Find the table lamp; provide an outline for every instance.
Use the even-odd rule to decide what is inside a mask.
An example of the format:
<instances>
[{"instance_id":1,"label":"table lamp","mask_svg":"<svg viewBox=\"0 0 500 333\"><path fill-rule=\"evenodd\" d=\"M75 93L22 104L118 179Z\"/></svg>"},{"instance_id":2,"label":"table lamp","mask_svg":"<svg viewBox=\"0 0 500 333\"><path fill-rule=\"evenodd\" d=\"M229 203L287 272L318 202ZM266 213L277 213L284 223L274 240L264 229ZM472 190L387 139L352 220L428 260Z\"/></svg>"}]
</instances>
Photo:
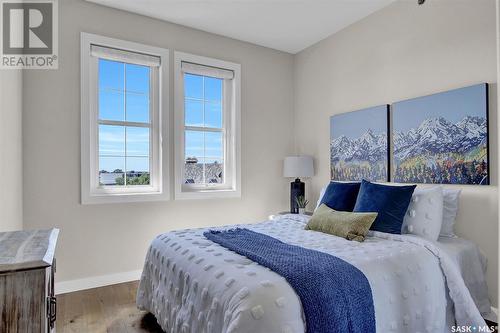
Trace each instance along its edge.
<instances>
[{"instance_id":1,"label":"table lamp","mask_svg":"<svg viewBox=\"0 0 500 333\"><path fill-rule=\"evenodd\" d=\"M297 201L297 197L301 196L305 196L305 183L300 180L301 177L311 177L314 175L313 160L312 156L290 156L285 158L284 163L284 177L291 178L296 178L295 181L291 182L290 197L290 212L296 215L299 211Z\"/></svg>"}]
</instances>

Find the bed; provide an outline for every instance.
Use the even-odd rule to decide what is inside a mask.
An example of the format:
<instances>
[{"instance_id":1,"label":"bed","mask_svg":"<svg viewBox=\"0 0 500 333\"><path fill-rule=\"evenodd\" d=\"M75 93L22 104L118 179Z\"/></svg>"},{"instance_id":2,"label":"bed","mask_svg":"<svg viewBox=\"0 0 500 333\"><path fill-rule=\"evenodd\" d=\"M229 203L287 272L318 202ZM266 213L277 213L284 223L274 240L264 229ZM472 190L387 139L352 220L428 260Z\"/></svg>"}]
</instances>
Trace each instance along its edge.
<instances>
[{"instance_id":1,"label":"bed","mask_svg":"<svg viewBox=\"0 0 500 333\"><path fill-rule=\"evenodd\" d=\"M491 304L488 295L488 290L485 277L487 265L487 259L481 252L476 244L471 241L457 237L439 237L437 245L446 253L447 253L457 266L476 306L484 318L490 317L496 322L497 319L495 314L491 312Z\"/></svg>"},{"instance_id":2,"label":"bed","mask_svg":"<svg viewBox=\"0 0 500 333\"><path fill-rule=\"evenodd\" d=\"M452 325L464 325L485 326L480 311L489 311L489 304L484 276L485 261L473 243L458 239L448 239L438 242L430 242L413 235L395 235L371 231L365 241L360 243L318 232L303 230L309 217L300 215L284 215L258 224L238 225L215 228L221 230L240 227L273 237L287 243L331 254L346 261L360 270L368 280L372 291L376 322L376 331L381 332L449 332ZM301 301L294 290L283 277L256 263L209 240L203 234L207 228L175 231L163 234L154 239L148 251L137 295L137 306L154 314L161 327L167 332L267 332L306 332L306 327ZM467 268L471 263L479 266L479 273L475 268L471 270Z\"/></svg>"}]
</instances>

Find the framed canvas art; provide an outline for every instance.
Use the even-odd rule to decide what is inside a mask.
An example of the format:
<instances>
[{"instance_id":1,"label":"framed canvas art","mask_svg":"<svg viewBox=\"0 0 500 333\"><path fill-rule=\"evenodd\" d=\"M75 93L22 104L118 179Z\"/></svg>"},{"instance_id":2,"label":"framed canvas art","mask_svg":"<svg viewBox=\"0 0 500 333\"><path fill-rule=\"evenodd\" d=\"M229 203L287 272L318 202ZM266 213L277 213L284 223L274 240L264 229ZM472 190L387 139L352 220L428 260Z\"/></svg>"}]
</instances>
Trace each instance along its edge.
<instances>
[{"instance_id":1,"label":"framed canvas art","mask_svg":"<svg viewBox=\"0 0 500 333\"><path fill-rule=\"evenodd\" d=\"M330 161L331 179L341 181L359 181L363 179L371 181L389 181L389 175L388 119L389 115L389 105L383 105L332 116L330 119Z\"/></svg>"},{"instance_id":2,"label":"framed canvas art","mask_svg":"<svg viewBox=\"0 0 500 333\"><path fill-rule=\"evenodd\" d=\"M489 185L488 108L488 87L486 83L399 102L392 105L392 128L394 144L394 173L393 178L394 182L410 183L462 184L483 185Z\"/></svg>"}]
</instances>

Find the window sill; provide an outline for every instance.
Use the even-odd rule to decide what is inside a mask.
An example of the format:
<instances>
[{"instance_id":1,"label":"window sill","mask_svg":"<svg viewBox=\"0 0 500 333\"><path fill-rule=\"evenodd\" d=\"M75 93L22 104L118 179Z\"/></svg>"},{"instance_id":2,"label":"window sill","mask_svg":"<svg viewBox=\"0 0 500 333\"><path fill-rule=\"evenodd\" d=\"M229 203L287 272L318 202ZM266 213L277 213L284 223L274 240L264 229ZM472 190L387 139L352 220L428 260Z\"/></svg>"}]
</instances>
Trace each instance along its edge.
<instances>
[{"instance_id":1,"label":"window sill","mask_svg":"<svg viewBox=\"0 0 500 333\"><path fill-rule=\"evenodd\" d=\"M169 193L153 192L148 193L119 193L115 194L91 195L83 197L81 201L82 205L97 204L127 203L138 202L169 201Z\"/></svg>"},{"instance_id":2,"label":"window sill","mask_svg":"<svg viewBox=\"0 0 500 333\"><path fill-rule=\"evenodd\" d=\"M232 198L241 198L241 191L232 189L208 189L206 190L180 191L177 191L175 195L175 200L203 199L209 199Z\"/></svg>"}]
</instances>

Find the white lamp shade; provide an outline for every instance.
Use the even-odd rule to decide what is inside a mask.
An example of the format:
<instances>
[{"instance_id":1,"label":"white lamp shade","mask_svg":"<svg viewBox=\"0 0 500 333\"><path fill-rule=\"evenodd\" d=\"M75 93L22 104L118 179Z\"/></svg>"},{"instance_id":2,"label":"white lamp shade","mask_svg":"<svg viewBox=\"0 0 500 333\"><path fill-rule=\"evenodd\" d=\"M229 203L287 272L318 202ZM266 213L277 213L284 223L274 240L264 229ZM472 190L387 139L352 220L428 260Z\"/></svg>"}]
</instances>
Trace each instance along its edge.
<instances>
[{"instance_id":1,"label":"white lamp shade","mask_svg":"<svg viewBox=\"0 0 500 333\"><path fill-rule=\"evenodd\" d=\"M313 160L312 156L290 156L285 158L284 163L284 177L298 178L303 177L311 177L314 175Z\"/></svg>"}]
</instances>

